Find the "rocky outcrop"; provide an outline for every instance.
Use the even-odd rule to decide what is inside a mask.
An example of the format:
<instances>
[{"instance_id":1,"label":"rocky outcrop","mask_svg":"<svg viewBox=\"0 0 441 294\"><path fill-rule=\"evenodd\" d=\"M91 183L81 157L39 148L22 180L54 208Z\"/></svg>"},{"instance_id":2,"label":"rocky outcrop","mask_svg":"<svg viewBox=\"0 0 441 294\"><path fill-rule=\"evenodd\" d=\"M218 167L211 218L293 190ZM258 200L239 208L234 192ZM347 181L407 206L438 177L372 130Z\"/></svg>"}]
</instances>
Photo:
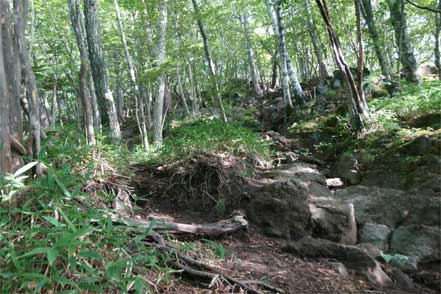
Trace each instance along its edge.
<instances>
[{"instance_id":1,"label":"rocky outcrop","mask_svg":"<svg viewBox=\"0 0 441 294\"><path fill-rule=\"evenodd\" d=\"M391 234L392 230L391 228L385 225L381 224L369 223L364 223L359 231L359 237L358 239L360 243L369 243L374 245L378 247L381 251L387 252L389 247L388 242L389 235Z\"/></svg>"},{"instance_id":2,"label":"rocky outcrop","mask_svg":"<svg viewBox=\"0 0 441 294\"><path fill-rule=\"evenodd\" d=\"M331 258L340 261L346 266L353 269L367 277L372 282L380 286L385 286L391 283L390 279L382 269L380 264L363 250L354 246L345 245L321 239L315 239L310 237L306 237L297 242L291 243L284 247L284 251L300 256L310 258Z\"/></svg>"},{"instance_id":3,"label":"rocky outcrop","mask_svg":"<svg viewBox=\"0 0 441 294\"><path fill-rule=\"evenodd\" d=\"M416 258L418 262L426 263L433 262L439 262L441 259L441 229L438 227L433 227L421 225L411 225L409 226L403 226L396 229L393 233L390 243L390 251L398 253L407 256L412 256Z\"/></svg>"}]
</instances>

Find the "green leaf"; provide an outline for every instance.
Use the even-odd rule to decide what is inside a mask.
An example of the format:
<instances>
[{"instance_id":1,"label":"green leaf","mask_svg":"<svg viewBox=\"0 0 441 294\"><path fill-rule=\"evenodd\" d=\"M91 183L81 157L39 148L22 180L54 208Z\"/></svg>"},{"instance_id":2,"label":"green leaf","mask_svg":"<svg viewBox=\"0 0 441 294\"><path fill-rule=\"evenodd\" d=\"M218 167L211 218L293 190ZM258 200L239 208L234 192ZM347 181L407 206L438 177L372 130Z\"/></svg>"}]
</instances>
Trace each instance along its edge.
<instances>
[{"instance_id":1,"label":"green leaf","mask_svg":"<svg viewBox=\"0 0 441 294\"><path fill-rule=\"evenodd\" d=\"M59 252L58 251L56 248L48 248L47 251L47 257L49 264L50 265L52 266L57 257Z\"/></svg>"},{"instance_id":2,"label":"green leaf","mask_svg":"<svg viewBox=\"0 0 441 294\"><path fill-rule=\"evenodd\" d=\"M51 224L55 227L65 227L66 225L61 223L56 219L52 217L48 216L44 216L43 218L45 219Z\"/></svg>"},{"instance_id":3,"label":"green leaf","mask_svg":"<svg viewBox=\"0 0 441 294\"><path fill-rule=\"evenodd\" d=\"M96 252L97 251L83 251L79 253L79 256L82 257L86 257L94 259L100 260L104 259L104 257Z\"/></svg>"},{"instance_id":4,"label":"green leaf","mask_svg":"<svg viewBox=\"0 0 441 294\"><path fill-rule=\"evenodd\" d=\"M40 248L35 248L29 252L17 257L17 259L21 259L22 258L32 256L39 254L46 254L47 252L47 248L43 248L39 247Z\"/></svg>"}]
</instances>

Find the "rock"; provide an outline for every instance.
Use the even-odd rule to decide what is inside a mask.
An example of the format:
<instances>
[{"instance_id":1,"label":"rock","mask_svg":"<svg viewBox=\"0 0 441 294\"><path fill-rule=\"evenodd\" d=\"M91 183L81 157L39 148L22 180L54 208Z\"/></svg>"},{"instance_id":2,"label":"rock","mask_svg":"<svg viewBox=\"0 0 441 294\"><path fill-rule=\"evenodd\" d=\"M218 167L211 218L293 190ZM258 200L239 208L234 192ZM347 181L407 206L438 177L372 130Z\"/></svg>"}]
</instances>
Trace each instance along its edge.
<instances>
[{"instance_id":1,"label":"rock","mask_svg":"<svg viewBox=\"0 0 441 294\"><path fill-rule=\"evenodd\" d=\"M436 66L433 62L426 62L420 65L419 66L417 70L418 75L424 76L425 75L434 75L438 74L438 70Z\"/></svg>"},{"instance_id":2,"label":"rock","mask_svg":"<svg viewBox=\"0 0 441 294\"><path fill-rule=\"evenodd\" d=\"M342 277L347 278L350 276L346 267L343 263L334 261L331 261L327 259L322 259L323 263L327 265L339 273Z\"/></svg>"},{"instance_id":3,"label":"rock","mask_svg":"<svg viewBox=\"0 0 441 294\"><path fill-rule=\"evenodd\" d=\"M336 191L335 197L344 203L350 203L354 204L356 222L360 225L366 223L374 223L387 225L392 228L395 227L405 219L412 207L412 203L406 197L407 194L404 191L392 189L387 189L376 187L369 187L358 185L360 186L353 186L340 190Z\"/></svg>"},{"instance_id":4,"label":"rock","mask_svg":"<svg viewBox=\"0 0 441 294\"><path fill-rule=\"evenodd\" d=\"M412 281L409 276L404 273L400 270L396 268L393 268L391 271L390 276L394 282L399 288L404 289L413 289L414 287L414 285Z\"/></svg>"},{"instance_id":5,"label":"rock","mask_svg":"<svg viewBox=\"0 0 441 294\"><path fill-rule=\"evenodd\" d=\"M370 243L376 245L381 251L388 252L388 240L389 234L393 231L388 226L380 224L370 223L363 224L359 233L359 243Z\"/></svg>"},{"instance_id":6,"label":"rock","mask_svg":"<svg viewBox=\"0 0 441 294\"><path fill-rule=\"evenodd\" d=\"M437 112L433 113L426 113L420 116L415 118L411 121L409 123L410 126L416 128L425 128L430 127L434 129L440 128L441 126L441 113Z\"/></svg>"},{"instance_id":7,"label":"rock","mask_svg":"<svg viewBox=\"0 0 441 294\"><path fill-rule=\"evenodd\" d=\"M260 227L266 235L288 239L288 240L300 238L310 233L310 224L311 214L309 210L307 199L308 198L307 189L298 179L290 179L286 181L262 181L252 185L244 187L248 195L249 201L245 206L248 218L253 223Z\"/></svg>"},{"instance_id":8,"label":"rock","mask_svg":"<svg viewBox=\"0 0 441 294\"><path fill-rule=\"evenodd\" d=\"M424 135L416 138L410 142L407 143L400 147L399 152L407 155L411 155L415 156L424 155L431 152L433 147L432 139L428 136Z\"/></svg>"},{"instance_id":9,"label":"rock","mask_svg":"<svg viewBox=\"0 0 441 294\"><path fill-rule=\"evenodd\" d=\"M373 244L369 243L361 243L356 245L359 248L364 251L370 256L375 259L376 259L382 256L383 252L378 247Z\"/></svg>"},{"instance_id":10,"label":"rock","mask_svg":"<svg viewBox=\"0 0 441 294\"><path fill-rule=\"evenodd\" d=\"M361 181L361 177L359 171L357 159L351 154L347 153L343 153L335 163L332 168L336 176L341 178L345 181L352 185L358 185Z\"/></svg>"},{"instance_id":11,"label":"rock","mask_svg":"<svg viewBox=\"0 0 441 294\"><path fill-rule=\"evenodd\" d=\"M393 232L390 244L390 252L398 253L403 255L415 257L418 262L424 263L437 262L441 260L441 230L439 227L435 227L420 225L401 226Z\"/></svg>"},{"instance_id":12,"label":"rock","mask_svg":"<svg viewBox=\"0 0 441 294\"><path fill-rule=\"evenodd\" d=\"M315 239L310 237L306 237L297 242L291 243L284 247L283 250L301 257L316 258L330 258L335 259L341 262L345 265L353 269L367 277L372 282L379 286L385 286L391 283L390 279L382 269L380 264L366 253L362 250L354 246L340 244L322 239Z\"/></svg>"},{"instance_id":13,"label":"rock","mask_svg":"<svg viewBox=\"0 0 441 294\"><path fill-rule=\"evenodd\" d=\"M339 178L328 178L327 180L326 178L326 183L328 187L336 188L344 186L344 185L343 181Z\"/></svg>"},{"instance_id":14,"label":"rock","mask_svg":"<svg viewBox=\"0 0 441 294\"><path fill-rule=\"evenodd\" d=\"M352 245L357 242L357 228L355 220L354 208L352 204L343 204L339 203L333 199L316 199L309 204L309 207L311 212L312 226L312 230L313 236L340 243Z\"/></svg>"},{"instance_id":15,"label":"rock","mask_svg":"<svg viewBox=\"0 0 441 294\"><path fill-rule=\"evenodd\" d=\"M416 271L418 268L418 262L416 258L411 256L394 256L390 262L391 265L396 268L402 270L412 271Z\"/></svg>"}]
</instances>

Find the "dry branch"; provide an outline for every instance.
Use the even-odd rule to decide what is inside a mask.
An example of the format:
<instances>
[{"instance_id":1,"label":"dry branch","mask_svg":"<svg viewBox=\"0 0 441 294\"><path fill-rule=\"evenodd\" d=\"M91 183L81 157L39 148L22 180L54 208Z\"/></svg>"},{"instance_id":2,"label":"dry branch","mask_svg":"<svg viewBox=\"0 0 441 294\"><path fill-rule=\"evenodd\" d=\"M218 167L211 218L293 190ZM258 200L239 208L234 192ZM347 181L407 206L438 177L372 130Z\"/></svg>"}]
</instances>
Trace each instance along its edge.
<instances>
[{"instance_id":1,"label":"dry branch","mask_svg":"<svg viewBox=\"0 0 441 294\"><path fill-rule=\"evenodd\" d=\"M167 222L160 220L155 220L156 224L153 228L153 230L161 232L167 232L177 234L193 234L214 237L235 232L248 227L248 223L243 212L236 211L228 218L215 223L201 224L190 224ZM117 215L112 215L112 219L117 222L121 222L127 225L137 227L148 228L152 226L152 221L150 221Z\"/></svg>"}]
</instances>

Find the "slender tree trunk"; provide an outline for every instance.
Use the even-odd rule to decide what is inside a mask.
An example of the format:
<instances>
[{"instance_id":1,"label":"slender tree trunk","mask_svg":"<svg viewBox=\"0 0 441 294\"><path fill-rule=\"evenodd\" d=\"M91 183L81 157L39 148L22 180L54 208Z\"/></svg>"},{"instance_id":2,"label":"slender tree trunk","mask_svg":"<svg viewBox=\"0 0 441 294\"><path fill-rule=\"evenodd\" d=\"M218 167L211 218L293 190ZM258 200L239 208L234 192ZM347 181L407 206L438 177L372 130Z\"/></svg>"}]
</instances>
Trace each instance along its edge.
<instances>
[{"instance_id":1,"label":"slender tree trunk","mask_svg":"<svg viewBox=\"0 0 441 294\"><path fill-rule=\"evenodd\" d=\"M1 0L0 3L1 7L0 12L3 20L2 29L2 39L3 51L4 69L6 77L6 82L8 86L9 99L9 131L11 135L11 140L12 146L11 151L12 171L18 169L23 163L20 155L25 155L25 149L23 146L23 128L22 115L20 103L21 89L21 75L19 54L17 37L12 35L12 18L10 9L9 0ZM14 148L15 145L19 148Z\"/></svg>"},{"instance_id":2,"label":"slender tree trunk","mask_svg":"<svg viewBox=\"0 0 441 294\"><path fill-rule=\"evenodd\" d=\"M435 23L436 23L435 27L435 31L434 35L435 39L435 46L434 50L435 64L438 70L439 81L440 79L441 81L441 63L440 44L441 24L441 13L436 13L435 16ZM438 0L438 9L441 10L441 0Z\"/></svg>"},{"instance_id":3,"label":"slender tree trunk","mask_svg":"<svg viewBox=\"0 0 441 294\"><path fill-rule=\"evenodd\" d=\"M91 99L91 103L92 107L93 115L94 128L100 132L101 132L102 128L101 114L100 111L98 103L94 84L93 77L91 71L90 65L89 63L89 68L88 73L89 71L88 78L88 87Z\"/></svg>"},{"instance_id":4,"label":"slender tree trunk","mask_svg":"<svg viewBox=\"0 0 441 294\"><path fill-rule=\"evenodd\" d=\"M202 19L198 4L197 5L197 0L192 0L194 11L197 19L197 23L203 40L206 60L207 61L211 78L215 87L215 93L217 101L221 110L222 117L225 123L227 119L220 91L216 73L215 67L211 57L211 54L207 36L206 33L205 28L202 22Z\"/></svg>"},{"instance_id":5,"label":"slender tree trunk","mask_svg":"<svg viewBox=\"0 0 441 294\"><path fill-rule=\"evenodd\" d=\"M120 127L117 116L115 102L111 91L109 85L106 66L104 59L100 42L98 11L98 0L84 0L85 4L84 6L86 19L85 23L87 39L88 43L89 59L92 71L95 89L98 101L105 101L107 117L110 130L110 135L113 143L119 142L121 138L121 134Z\"/></svg>"},{"instance_id":6,"label":"slender tree trunk","mask_svg":"<svg viewBox=\"0 0 441 294\"><path fill-rule=\"evenodd\" d=\"M257 98L263 97L262 96L262 90L260 87L259 83L259 79L256 67L254 53L251 42L251 39L249 29L249 25L248 16L244 14L241 18L244 29L245 38L249 64L252 81L254 92Z\"/></svg>"},{"instance_id":7,"label":"slender tree trunk","mask_svg":"<svg viewBox=\"0 0 441 294\"><path fill-rule=\"evenodd\" d=\"M185 113L187 117L191 117L190 109L189 108L187 102L184 86L182 81L181 72L179 64L178 63L176 70L177 83L179 91L179 96L180 96L184 107Z\"/></svg>"},{"instance_id":8,"label":"slender tree trunk","mask_svg":"<svg viewBox=\"0 0 441 294\"><path fill-rule=\"evenodd\" d=\"M361 24L361 9L362 5L361 0L354 0L356 20L357 40L358 43L357 70L358 77L357 82L357 89L360 99L359 103L362 104L360 108L368 110L368 107L363 89L363 83L364 75L363 77L364 69L364 63L365 57L364 55L363 36Z\"/></svg>"},{"instance_id":9,"label":"slender tree trunk","mask_svg":"<svg viewBox=\"0 0 441 294\"><path fill-rule=\"evenodd\" d=\"M324 63L321 47L321 43L317 34L316 27L313 18L312 19L311 9L310 5L309 0L304 0L306 16L307 20L308 32L310 36L312 43L315 56L316 56L319 67L320 83L323 85L327 77L329 76L326 64Z\"/></svg>"},{"instance_id":10,"label":"slender tree trunk","mask_svg":"<svg viewBox=\"0 0 441 294\"><path fill-rule=\"evenodd\" d=\"M406 81L412 83L418 83L419 79L417 75L417 63L414 54L407 28L407 19L405 11L405 6L403 0L387 0L388 3L392 22L395 33L395 38L397 46L399 53L399 61L402 63L403 71Z\"/></svg>"},{"instance_id":11,"label":"slender tree trunk","mask_svg":"<svg viewBox=\"0 0 441 294\"><path fill-rule=\"evenodd\" d=\"M380 37L376 25L372 7L371 0L362 0L363 6L363 16L366 22L370 36L373 42L375 52L380 66L381 72L385 79L389 81L391 80L390 67L389 61L386 54L384 54L384 46L382 46L383 42Z\"/></svg>"},{"instance_id":12,"label":"slender tree trunk","mask_svg":"<svg viewBox=\"0 0 441 294\"><path fill-rule=\"evenodd\" d=\"M122 22L120 8L117 0L114 0L114 5L116 10L119 30L121 40L124 50L126 61L128 68L129 79L134 89L135 96L136 112L136 116L144 149L147 150L149 149L148 134L147 135L146 119L144 115L144 107L143 98L140 91L138 82L137 77L136 69L133 63L132 59L127 43L124 27ZM119 101L119 105L122 107L121 101ZM122 112L121 109L117 112Z\"/></svg>"},{"instance_id":13,"label":"slender tree trunk","mask_svg":"<svg viewBox=\"0 0 441 294\"><path fill-rule=\"evenodd\" d=\"M20 61L27 87L27 93L29 104L30 137L32 141L32 154L33 158L38 160L38 157L41 151L41 137L40 114L40 101L37 88L35 75L29 60L29 56L25 40L25 32L28 9L29 0L14 0L15 28L15 33L18 39ZM39 176L42 172L40 163L37 163L35 170L35 174Z\"/></svg>"},{"instance_id":14,"label":"slender tree trunk","mask_svg":"<svg viewBox=\"0 0 441 294\"><path fill-rule=\"evenodd\" d=\"M191 62L188 62L188 76L190 84L190 91L192 110L192 115L193 117L197 117L199 114L199 105L198 101L197 90L195 84L193 72Z\"/></svg>"},{"instance_id":15,"label":"slender tree trunk","mask_svg":"<svg viewBox=\"0 0 441 294\"><path fill-rule=\"evenodd\" d=\"M303 91L299 82L290 58L287 51L284 31L280 13L280 0L276 0L273 7L270 0L265 0L266 5L269 16L270 16L273 30L275 36L278 41L279 53L282 61L283 57L286 61L286 73L288 76L288 82L291 82L291 86L293 87L295 96L301 101L303 101ZM281 65L282 71L282 86L283 88L284 72L284 66L283 61ZM290 99L291 103L288 104L292 105L292 100ZM284 98L287 99L288 97Z\"/></svg>"},{"instance_id":16,"label":"slender tree trunk","mask_svg":"<svg viewBox=\"0 0 441 294\"><path fill-rule=\"evenodd\" d=\"M361 96L355 83L350 69L343 55L339 40L330 22L329 11L325 0L315 0L318 6L321 14L326 25L331 44L336 62L339 68L343 72L346 81L345 86L347 94L349 110L350 111L353 128L357 131L363 128L367 124L369 117L368 109L366 107L366 103L362 100L363 96Z\"/></svg>"},{"instance_id":17,"label":"slender tree trunk","mask_svg":"<svg viewBox=\"0 0 441 294\"><path fill-rule=\"evenodd\" d=\"M165 73L161 72L158 81L158 91L157 96L154 103L153 116L153 139L155 144L161 144L163 140L163 123L165 87ZM160 0L160 9L159 32L158 55L157 62L157 66L160 67L164 63L166 55L166 39L167 19L167 15L168 5L167 0Z\"/></svg>"},{"instance_id":18,"label":"slender tree trunk","mask_svg":"<svg viewBox=\"0 0 441 294\"><path fill-rule=\"evenodd\" d=\"M3 38L0 38L0 105L0 173L12 172L12 168L11 145L10 141L9 120L9 108L10 100L7 83L6 74L4 63L3 53L4 49ZM0 1L0 6L2 17L4 17L4 13L5 5L4 1ZM3 30L3 25L0 25L0 33L2 36Z\"/></svg>"},{"instance_id":19,"label":"slender tree trunk","mask_svg":"<svg viewBox=\"0 0 441 294\"><path fill-rule=\"evenodd\" d=\"M86 136L88 144L92 146L96 144L93 119L93 111L91 99L88 90L87 75L89 66L87 50L87 45L85 35L85 29L79 0L68 0L70 17L73 30L75 34L77 44L80 54L81 63L79 77L79 89L85 121Z\"/></svg>"},{"instance_id":20,"label":"slender tree trunk","mask_svg":"<svg viewBox=\"0 0 441 294\"><path fill-rule=\"evenodd\" d=\"M57 78L55 74L54 73L53 80L52 101L51 106L51 120L50 118L51 124L51 128L54 128L56 124L56 120L57 104L57 90L58 92L57 85Z\"/></svg>"}]
</instances>

